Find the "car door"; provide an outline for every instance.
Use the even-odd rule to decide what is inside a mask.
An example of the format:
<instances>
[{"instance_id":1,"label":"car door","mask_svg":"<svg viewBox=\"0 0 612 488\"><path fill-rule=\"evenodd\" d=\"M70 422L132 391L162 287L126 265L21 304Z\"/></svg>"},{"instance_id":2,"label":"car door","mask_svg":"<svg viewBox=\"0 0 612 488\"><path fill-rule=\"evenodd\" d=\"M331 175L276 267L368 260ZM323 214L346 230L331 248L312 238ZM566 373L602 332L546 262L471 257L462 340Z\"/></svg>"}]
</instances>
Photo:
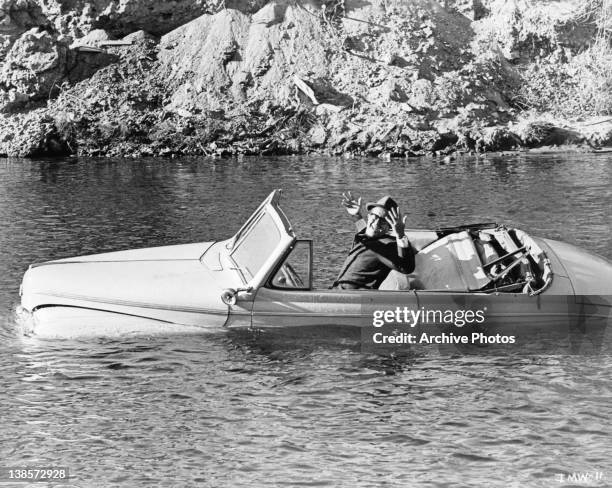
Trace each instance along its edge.
<instances>
[{"instance_id":1,"label":"car door","mask_svg":"<svg viewBox=\"0 0 612 488\"><path fill-rule=\"evenodd\" d=\"M363 314L361 301L362 291L356 290L301 290L279 289L264 287L258 290L252 309L252 327L257 328L277 328L330 327L337 328L358 326L368 321Z\"/></svg>"},{"instance_id":2,"label":"car door","mask_svg":"<svg viewBox=\"0 0 612 488\"><path fill-rule=\"evenodd\" d=\"M280 327L285 328L308 327L322 327L335 328L350 327L356 329L372 329L377 316L381 312L395 313L396 309L406 306L413 309L416 304L415 292L389 292L374 290L312 289L312 240L298 240L290 248L288 254L270 276L265 286L261 287L256 293L252 310L252 326L258 328Z\"/></svg>"},{"instance_id":3,"label":"car door","mask_svg":"<svg viewBox=\"0 0 612 488\"><path fill-rule=\"evenodd\" d=\"M252 311L252 326L258 328L268 328L281 327L286 328L322 326L352 326L362 322L361 296L364 291L350 290L312 289L312 240L297 240L290 247L286 256L280 261L280 265L273 270L264 286L260 287L255 293Z\"/></svg>"},{"instance_id":4,"label":"car door","mask_svg":"<svg viewBox=\"0 0 612 488\"><path fill-rule=\"evenodd\" d=\"M556 275L554 287L547 292L532 296L526 293L490 292L452 292L420 290L416 291L419 307L423 312L422 330L434 334L453 334L468 336L468 344L480 346L501 346L523 352L534 351L559 351L570 346L572 332L578 320L578 313L569 281L566 277Z\"/></svg>"}]
</instances>

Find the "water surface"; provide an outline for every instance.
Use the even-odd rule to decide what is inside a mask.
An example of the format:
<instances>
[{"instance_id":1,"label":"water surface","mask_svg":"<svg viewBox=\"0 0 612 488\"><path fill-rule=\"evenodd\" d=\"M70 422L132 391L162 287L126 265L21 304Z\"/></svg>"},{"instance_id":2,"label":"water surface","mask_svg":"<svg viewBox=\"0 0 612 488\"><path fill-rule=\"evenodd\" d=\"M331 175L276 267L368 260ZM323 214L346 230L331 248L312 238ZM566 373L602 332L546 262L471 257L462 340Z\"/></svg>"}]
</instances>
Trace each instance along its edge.
<instances>
[{"instance_id":1,"label":"water surface","mask_svg":"<svg viewBox=\"0 0 612 488\"><path fill-rule=\"evenodd\" d=\"M349 160L326 158L246 158L240 161L194 159L126 161L122 160L0 161L0 317L2 398L0 457L4 466L67 466L79 487L121 486L564 486L560 476L575 473L603 473L602 487L612 483L610 356L493 355L390 357L362 354L352 341L340 338L257 336L248 332L54 340L22 336L14 316L21 276L30 263L96 252L201 241L229 237L273 188L284 188L282 206L301 238L314 238L317 285L326 286L333 280L352 239L352 225L340 205L342 191L350 189L371 201L392 193L415 229L487 221L507 222L535 235L563 240L612 258L612 168L609 155L515 155L461 160L448 164L430 160Z\"/></svg>"}]
</instances>

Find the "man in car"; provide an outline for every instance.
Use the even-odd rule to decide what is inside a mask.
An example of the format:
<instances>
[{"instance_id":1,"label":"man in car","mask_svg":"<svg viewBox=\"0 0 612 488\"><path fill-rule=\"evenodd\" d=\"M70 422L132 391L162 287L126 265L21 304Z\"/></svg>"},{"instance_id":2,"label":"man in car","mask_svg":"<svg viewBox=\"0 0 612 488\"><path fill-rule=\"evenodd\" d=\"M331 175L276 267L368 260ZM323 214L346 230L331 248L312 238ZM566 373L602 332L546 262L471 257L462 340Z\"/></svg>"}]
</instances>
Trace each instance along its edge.
<instances>
[{"instance_id":1,"label":"man in car","mask_svg":"<svg viewBox=\"0 0 612 488\"><path fill-rule=\"evenodd\" d=\"M361 197L356 200L348 191L343 197L342 203L348 212L356 221L357 232L348 255L336 280L331 288L350 289L377 289L392 269L407 274L414 271L415 263L415 253L405 234L405 224L406 218L402 216L397 204L390 196L386 196L377 201L366 205L367 215L364 219Z\"/></svg>"}]
</instances>

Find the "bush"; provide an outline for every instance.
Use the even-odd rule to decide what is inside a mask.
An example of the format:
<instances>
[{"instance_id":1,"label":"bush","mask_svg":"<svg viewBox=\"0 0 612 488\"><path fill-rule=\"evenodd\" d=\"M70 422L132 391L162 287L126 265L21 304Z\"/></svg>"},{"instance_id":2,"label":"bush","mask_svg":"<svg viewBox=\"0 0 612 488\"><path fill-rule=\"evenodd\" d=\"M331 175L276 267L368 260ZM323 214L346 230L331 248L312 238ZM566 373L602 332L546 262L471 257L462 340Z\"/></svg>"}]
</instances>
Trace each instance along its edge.
<instances>
[{"instance_id":1,"label":"bush","mask_svg":"<svg viewBox=\"0 0 612 488\"><path fill-rule=\"evenodd\" d=\"M575 117L605 115L612 115L612 51L606 38L601 38L591 48L563 63L547 60L527 66L522 73L523 80L518 99L523 108L551 112L555 115L565 117Z\"/></svg>"},{"instance_id":2,"label":"bush","mask_svg":"<svg viewBox=\"0 0 612 488\"><path fill-rule=\"evenodd\" d=\"M564 21L556 16L550 7L541 4L512 1L496 1L491 10L491 14L476 23L476 37L473 44L473 48L476 53L484 53L492 49L498 48L507 57L526 56L530 58L548 54L558 45L558 30Z\"/></svg>"},{"instance_id":3,"label":"bush","mask_svg":"<svg viewBox=\"0 0 612 488\"><path fill-rule=\"evenodd\" d=\"M520 81L509 65L498 53L490 51L480 55L457 71L448 72L437 78L435 82L436 88L436 109L443 111L447 111L466 105L471 102L484 102L490 99L492 92L498 92L503 101L511 105L516 95Z\"/></svg>"},{"instance_id":4,"label":"bush","mask_svg":"<svg viewBox=\"0 0 612 488\"><path fill-rule=\"evenodd\" d=\"M598 28L600 37L609 37L612 32L612 0L583 0L576 13L576 18L584 20L594 20Z\"/></svg>"}]
</instances>

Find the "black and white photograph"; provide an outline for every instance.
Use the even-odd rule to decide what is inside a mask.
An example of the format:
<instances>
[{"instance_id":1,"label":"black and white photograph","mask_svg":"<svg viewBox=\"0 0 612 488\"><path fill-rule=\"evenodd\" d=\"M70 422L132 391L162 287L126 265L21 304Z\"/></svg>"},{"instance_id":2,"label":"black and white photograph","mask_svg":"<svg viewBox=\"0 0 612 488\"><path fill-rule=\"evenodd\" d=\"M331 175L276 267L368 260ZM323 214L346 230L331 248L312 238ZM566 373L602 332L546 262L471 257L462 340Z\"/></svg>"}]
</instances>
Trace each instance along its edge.
<instances>
[{"instance_id":1,"label":"black and white photograph","mask_svg":"<svg viewBox=\"0 0 612 488\"><path fill-rule=\"evenodd\" d=\"M0 0L0 488L197 487L573 488L612 486L612 277L612 0Z\"/></svg>"}]
</instances>

